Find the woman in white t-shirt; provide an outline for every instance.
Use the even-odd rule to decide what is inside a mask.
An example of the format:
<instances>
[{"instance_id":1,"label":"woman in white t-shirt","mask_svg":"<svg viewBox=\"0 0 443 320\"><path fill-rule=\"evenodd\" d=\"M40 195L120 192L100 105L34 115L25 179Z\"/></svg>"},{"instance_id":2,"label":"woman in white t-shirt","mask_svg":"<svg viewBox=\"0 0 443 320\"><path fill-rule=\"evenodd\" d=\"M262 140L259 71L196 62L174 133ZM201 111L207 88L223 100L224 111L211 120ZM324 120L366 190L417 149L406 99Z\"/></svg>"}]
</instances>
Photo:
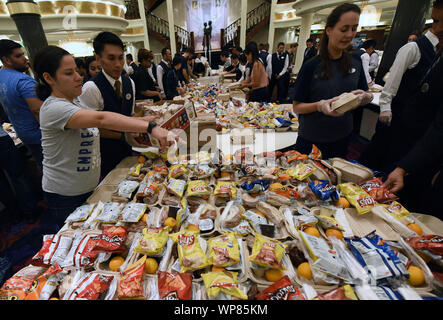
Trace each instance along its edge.
<instances>
[{"instance_id":1,"label":"woman in white t-shirt","mask_svg":"<svg viewBox=\"0 0 443 320\"><path fill-rule=\"evenodd\" d=\"M81 105L77 98L82 92L82 78L78 73L74 59L69 52L54 46L49 46L39 51L34 60L34 69L38 83L36 89L38 97L44 102L40 110L40 125L42 133L42 147L44 156L42 185L50 219L56 223L58 227L62 227L67 216L84 203L99 183L101 162L100 155L100 142L98 128L101 128L131 133L149 133L160 141L161 145L167 145L169 140L178 139L174 134L168 135L168 131L155 124L154 119L149 117L137 119L110 112L94 111L85 106Z\"/></svg>"}]
</instances>

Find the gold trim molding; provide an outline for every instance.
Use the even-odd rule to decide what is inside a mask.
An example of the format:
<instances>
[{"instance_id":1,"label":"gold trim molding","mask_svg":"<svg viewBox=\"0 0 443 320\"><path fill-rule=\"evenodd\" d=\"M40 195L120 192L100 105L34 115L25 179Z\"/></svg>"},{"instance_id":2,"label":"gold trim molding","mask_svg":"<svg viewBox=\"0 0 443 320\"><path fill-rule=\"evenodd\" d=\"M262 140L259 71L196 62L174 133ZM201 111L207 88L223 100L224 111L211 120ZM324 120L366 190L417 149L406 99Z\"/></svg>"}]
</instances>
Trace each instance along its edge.
<instances>
[{"instance_id":1,"label":"gold trim molding","mask_svg":"<svg viewBox=\"0 0 443 320\"><path fill-rule=\"evenodd\" d=\"M12 3L8 3L7 6L10 15L21 14L35 14L40 15L40 12L39 7L36 3L26 2L14 2Z\"/></svg>"},{"instance_id":2,"label":"gold trim molding","mask_svg":"<svg viewBox=\"0 0 443 320\"><path fill-rule=\"evenodd\" d=\"M136 27L132 28L127 28L123 34L124 35L133 35L144 34L144 28L142 27Z\"/></svg>"}]
</instances>

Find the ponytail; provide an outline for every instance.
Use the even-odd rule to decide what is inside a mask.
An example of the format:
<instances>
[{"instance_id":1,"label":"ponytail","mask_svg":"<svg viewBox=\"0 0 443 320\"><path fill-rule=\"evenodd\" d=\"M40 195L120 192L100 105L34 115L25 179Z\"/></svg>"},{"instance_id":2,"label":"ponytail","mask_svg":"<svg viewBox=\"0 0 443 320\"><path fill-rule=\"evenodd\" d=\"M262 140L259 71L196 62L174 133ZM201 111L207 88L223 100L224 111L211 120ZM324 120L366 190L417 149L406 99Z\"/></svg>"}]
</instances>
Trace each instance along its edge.
<instances>
[{"instance_id":1,"label":"ponytail","mask_svg":"<svg viewBox=\"0 0 443 320\"><path fill-rule=\"evenodd\" d=\"M55 78L56 72L60 65L62 58L66 55L70 55L70 53L63 49L59 47L55 46L48 46L41 49L36 55L34 59L34 70L37 83L36 90L36 94L39 99L43 101L47 99L52 93L52 89L48 83L45 80L43 76L44 73L48 73L51 77Z\"/></svg>"}]
</instances>

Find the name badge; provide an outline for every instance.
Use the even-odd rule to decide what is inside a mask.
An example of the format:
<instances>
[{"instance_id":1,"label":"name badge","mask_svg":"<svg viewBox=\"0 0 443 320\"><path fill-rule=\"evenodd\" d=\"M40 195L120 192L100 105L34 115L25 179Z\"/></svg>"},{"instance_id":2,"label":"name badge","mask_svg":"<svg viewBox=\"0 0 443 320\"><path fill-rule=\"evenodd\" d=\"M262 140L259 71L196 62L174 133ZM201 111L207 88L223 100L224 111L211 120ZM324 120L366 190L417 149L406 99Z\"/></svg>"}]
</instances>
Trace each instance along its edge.
<instances>
[{"instance_id":1,"label":"name badge","mask_svg":"<svg viewBox=\"0 0 443 320\"><path fill-rule=\"evenodd\" d=\"M129 100L133 97L132 96L129 92L127 95L126 93L126 99Z\"/></svg>"}]
</instances>

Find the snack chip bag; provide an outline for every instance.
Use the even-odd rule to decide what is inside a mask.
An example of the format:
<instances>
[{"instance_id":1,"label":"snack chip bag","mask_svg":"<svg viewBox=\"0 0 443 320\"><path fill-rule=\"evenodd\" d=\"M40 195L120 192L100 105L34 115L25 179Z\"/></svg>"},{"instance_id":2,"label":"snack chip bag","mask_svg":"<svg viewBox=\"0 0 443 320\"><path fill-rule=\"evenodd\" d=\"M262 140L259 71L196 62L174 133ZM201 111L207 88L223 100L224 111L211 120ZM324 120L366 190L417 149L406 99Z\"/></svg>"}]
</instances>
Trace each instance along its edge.
<instances>
[{"instance_id":1,"label":"snack chip bag","mask_svg":"<svg viewBox=\"0 0 443 320\"><path fill-rule=\"evenodd\" d=\"M235 187L235 183L230 181L218 181L214 191L214 196L223 197L228 197L232 199L236 199L237 197L237 188Z\"/></svg>"},{"instance_id":2,"label":"snack chip bag","mask_svg":"<svg viewBox=\"0 0 443 320\"><path fill-rule=\"evenodd\" d=\"M353 289L350 285L345 285L343 286L329 291L319 295L312 300L358 300L358 299Z\"/></svg>"},{"instance_id":3,"label":"snack chip bag","mask_svg":"<svg viewBox=\"0 0 443 320\"><path fill-rule=\"evenodd\" d=\"M125 270L121 276L120 282L118 288L118 298L125 300L142 300L146 299L145 294L145 288L144 284L145 280L145 268L146 256L142 256L141 258L131 265Z\"/></svg>"},{"instance_id":4,"label":"snack chip bag","mask_svg":"<svg viewBox=\"0 0 443 320\"><path fill-rule=\"evenodd\" d=\"M58 286L62 281L66 273L62 273L63 269L57 264L51 266L47 271L36 280L30 289L28 294L24 300L47 300L51 297L52 293L56 290Z\"/></svg>"},{"instance_id":5,"label":"snack chip bag","mask_svg":"<svg viewBox=\"0 0 443 320\"><path fill-rule=\"evenodd\" d=\"M125 205L126 204L114 202L108 202L106 203L105 203L101 212L95 219L95 221L99 221L105 223L116 223L121 212Z\"/></svg>"},{"instance_id":6,"label":"snack chip bag","mask_svg":"<svg viewBox=\"0 0 443 320\"><path fill-rule=\"evenodd\" d=\"M325 180L317 180L309 183L310 188L321 200L326 201L330 199L331 200L335 203L339 200L339 195L335 186L330 184L329 181Z\"/></svg>"},{"instance_id":7,"label":"snack chip bag","mask_svg":"<svg viewBox=\"0 0 443 320\"><path fill-rule=\"evenodd\" d=\"M189 273L172 273L160 271L158 273L158 287L159 295L161 300L192 300L192 282L193 276Z\"/></svg>"},{"instance_id":8,"label":"snack chip bag","mask_svg":"<svg viewBox=\"0 0 443 320\"><path fill-rule=\"evenodd\" d=\"M169 174L168 178L171 179L171 178L176 179L187 173L188 171L184 165L177 164L172 166L169 171Z\"/></svg>"},{"instance_id":9,"label":"snack chip bag","mask_svg":"<svg viewBox=\"0 0 443 320\"><path fill-rule=\"evenodd\" d=\"M297 229L303 229L307 227L311 227L315 226L318 222L318 218L312 215L295 215L294 217L293 215L294 225L296 228Z\"/></svg>"},{"instance_id":10,"label":"snack chip bag","mask_svg":"<svg viewBox=\"0 0 443 320\"><path fill-rule=\"evenodd\" d=\"M196 270L202 269L210 265L210 261L201 247L199 237L199 232L192 230L186 230L186 231L175 233L169 236L173 241L177 243L178 247L178 251L180 264L181 268L180 272L192 272Z\"/></svg>"},{"instance_id":11,"label":"snack chip bag","mask_svg":"<svg viewBox=\"0 0 443 320\"><path fill-rule=\"evenodd\" d=\"M128 228L123 226L103 226L102 230L102 234L92 238L92 240L96 242L92 249L92 252L115 253L120 253L126 250L124 243L127 237L128 232Z\"/></svg>"},{"instance_id":12,"label":"snack chip bag","mask_svg":"<svg viewBox=\"0 0 443 320\"><path fill-rule=\"evenodd\" d=\"M246 236L250 234L253 235L255 232L253 228L251 226L248 220L241 220L241 222L237 225L231 228L229 228L225 227L225 230L232 232L237 236L242 236L240 237Z\"/></svg>"},{"instance_id":13,"label":"snack chip bag","mask_svg":"<svg viewBox=\"0 0 443 320\"><path fill-rule=\"evenodd\" d=\"M13 276L5 282L0 290L0 300L24 300L35 283L35 280L31 278L30 279L18 276Z\"/></svg>"},{"instance_id":14,"label":"snack chip bag","mask_svg":"<svg viewBox=\"0 0 443 320\"><path fill-rule=\"evenodd\" d=\"M284 156L287 158L287 162L290 163L294 161L304 161L309 159L308 155L301 154L300 152L293 150L292 150L285 153L284 152Z\"/></svg>"},{"instance_id":15,"label":"snack chip bag","mask_svg":"<svg viewBox=\"0 0 443 320\"><path fill-rule=\"evenodd\" d=\"M187 184L186 181L170 178L167 187L168 192L177 196L180 198L182 198L185 190L186 184Z\"/></svg>"},{"instance_id":16,"label":"snack chip bag","mask_svg":"<svg viewBox=\"0 0 443 320\"><path fill-rule=\"evenodd\" d=\"M95 247L97 242L98 236L94 236L90 234L82 235L84 234L76 234L72 243L70 250L63 261L60 265L62 268L67 267L74 266L78 268L91 268L96 260L98 253L93 251L94 247Z\"/></svg>"},{"instance_id":17,"label":"snack chip bag","mask_svg":"<svg viewBox=\"0 0 443 320\"><path fill-rule=\"evenodd\" d=\"M392 201L398 200L398 197L389 190L389 189L382 187L383 183L381 178L376 178L369 180L359 183L359 186L373 198L376 202L380 203L384 203Z\"/></svg>"},{"instance_id":18,"label":"snack chip bag","mask_svg":"<svg viewBox=\"0 0 443 320\"><path fill-rule=\"evenodd\" d=\"M272 181L268 180L256 180L254 181L248 181L241 184L241 188L247 192L250 193L255 194L260 193L266 191L269 187Z\"/></svg>"},{"instance_id":19,"label":"snack chip bag","mask_svg":"<svg viewBox=\"0 0 443 320\"><path fill-rule=\"evenodd\" d=\"M78 282L75 287L68 291L63 298L63 300L101 300L106 293L109 288L114 277L113 275L108 275L92 272L90 273L86 273Z\"/></svg>"},{"instance_id":20,"label":"snack chip bag","mask_svg":"<svg viewBox=\"0 0 443 320\"><path fill-rule=\"evenodd\" d=\"M236 237L234 233L229 233L208 240L209 251L209 255L211 262L214 266L221 267L226 267L234 265L240 262L240 255L239 244Z\"/></svg>"},{"instance_id":21,"label":"snack chip bag","mask_svg":"<svg viewBox=\"0 0 443 320\"><path fill-rule=\"evenodd\" d=\"M194 164L207 164L209 163L211 159L210 155L208 151L201 151L192 156L191 163Z\"/></svg>"},{"instance_id":22,"label":"snack chip bag","mask_svg":"<svg viewBox=\"0 0 443 320\"><path fill-rule=\"evenodd\" d=\"M375 204L375 200L356 184L354 183L344 183L337 186L342 192L346 198L357 210L358 214L364 214L370 211Z\"/></svg>"},{"instance_id":23,"label":"snack chip bag","mask_svg":"<svg viewBox=\"0 0 443 320\"><path fill-rule=\"evenodd\" d=\"M89 216L95 208L96 204L87 204L79 207L72 213L69 215L65 221L67 223L78 222L85 221Z\"/></svg>"},{"instance_id":24,"label":"snack chip bag","mask_svg":"<svg viewBox=\"0 0 443 320\"><path fill-rule=\"evenodd\" d=\"M192 169L194 173L197 177L199 179L205 179L215 174L216 170L216 168L211 167L207 164L200 164L193 166Z\"/></svg>"},{"instance_id":25,"label":"snack chip bag","mask_svg":"<svg viewBox=\"0 0 443 320\"><path fill-rule=\"evenodd\" d=\"M410 213L408 210L399 203L396 201L391 202L393 203L387 204L380 204L381 207L390 215L397 219L401 220L405 218L411 223L413 223L413 219L409 217Z\"/></svg>"},{"instance_id":26,"label":"snack chip bag","mask_svg":"<svg viewBox=\"0 0 443 320\"><path fill-rule=\"evenodd\" d=\"M120 182L118 186L118 196L121 197L128 199L131 199L132 194L138 187L140 182L128 180L123 180L125 181Z\"/></svg>"},{"instance_id":27,"label":"snack chip bag","mask_svg":"<svg viewBox=\"0 0 443 320\"><path fill-rule=\"evenodd\" d=\"M343 227L339 224L337 220L331 217L322 215L317 216L317 217L319 220L320 224L324 229L328 229L330 228L338 230L344 232L344 231Z\"/></svg>"},{"instance_id":28,"label":"snack chip bag","mask_svg":"<svg viewBox=\"0 0 443 320\"><path fill-rule=\"evenodd\" d=\"M322 153L318 148L317 146L313 144L312 150L310 154L309 153L309 158L315 160L321 159L322 157Z\"/></svg>"},{"instance_id":29,"label":"snack chip bag","mask_svg":"<svg viewBox=\"0 0 443 320\"><path fill-rule=\"evenodd\" d=\"M143 165L144 164L140 163L138 164L134 167L130 169L129 175L136 177L139 177L141 168L142 168Z\"/></svg>"},{"instance_id":30,"label":"snack chip bag","mask_svg":"<svg viewBox=\"0 0 443 320\"><path fill-rule=\"evenodd\" d=\"M140 240L136 247L135 246L134 252L140 253L149 256L156 256L160 255L163 251L168 239L169 233L168 228L161 227L159 228L144 228L142 232L143 232L143 236Z\"/></svg>"},{"instance_id":31,"label":"snack chip bag","mask_svg":"<svg viewBox=\"0 0 443 320\"><path fill-rule=\"evenodd\" d=\"M217 297L221 291L222 292L228 295L234 296L240 299L245 300L249 298L239 287L237 279L238 274L237 272L223 271L218 271L216 272L211 272L202 274L203 281L207 291L208 297Z\"/></svg>"},{"instance_id":32,"label":"snack chip bag","mask_svg":"<svg viewBox=\"0 0 443 320\"><path fill-rule=\"evenodd\" d=\"M195 181L191 181L188 183L187 192L187 196L193 196L202 197L210 195L211 191L208 187L208 183L202 180L197 180Z\"/></svg>"},{"instance_id":33,"label":"snack chip bag","mask_svg":"<svg viewBox=\"0 0 443 320\"><path fill-rule=\"evenodd\" d=\"M132 223L136 223L141 219L145 212L148 207L148 205L143 203L133 203L131 202L126 205L122 211L122 220L123 222Z\"/></svg>"},{"instance_id":34,"label":"snack chip bag","mask_svg":"<svg viewBox=\"0 0 443 320\"><path fill-rule=\"evenodd\" d=\"M414 249L421 250L428 250L434 254L438 255L443 256L443 237L442 237L438 235L426 235L422 236L414 237L408 240L408 242Z\"/></svg>"},{"instance_id":35,"label":"snack chip bag","mask_svg":"<svg viewBox=\"0 0 443 320\"><path fill-rule=\"evenodd\" d=\"M291 188L284 186L280 183L274 183L270 185L269 190L270 191L279 195L283 196L287 198L300 198L300 196L298 193L298 192Z\"/></svg>"},{"instance_id":36,"label":"snack chip bag","mask_svg":"<svg viewBox=\"0 0 443 320\"><path fill-rule=\"evenodd\" d=\"M300 291L291 281L287 275L286 275L254 297L259 300L305 300L304 296Z\"/></svg>"},{"instance_id":37,"label":"snack chip bag","mask_svg":"<svg viewBox=\"0 0 443 320\"><path fill-rule=\"evenodd\" d=\"M255 241L252 249L252 253L248 260L259 266L267 268L285 269L281 262L285 251L286 245L275 239L266 237L256 232L255 237Z\"/></svg>"},{"instance_id":38,"label":"snack chip bag","mask_svg":"<svg viewBox=\"0 0 443 320\"><path fill-rule=\"evenodd\" d=\"M160 186L158 183L154 182L147 182L145 183L140 183L140 185L136 194L136 198L152 197L159 192Z\"/></svg>"},{"instance_id":39,"label":"snack chip bag","mask_svg":"<svg viewBox=\"0 0 443 320\"><path fill-rule=\"evenodd\" d=\"M154 165L153 167L154 171L158 173L162 176L168 176L169 172L168 167L163 165Z\"/></svg>"},{"instance_id":40,"label":"snack chip bag","mask_svg":"<svg viewBox=\"0 0 443 320\"><path fill-rule=\"evenodd\" d=\"M263 225L268 224L267 218L263 216L250 210L248 210L244 213L243 214L243 218L247 220L250 224L254 230L254 232L258 232L261 233L260 225Z\"/></svg>"},{"instance_id":41,"label":"snack chip bag","mask_svg":"<svg viewBox=\"0 0 443 320\"><path fill-rule=\"evenodd\" d=\"M302 181L309 177L310 175L316 171L316 168L310 165L303 163L296 164L298 165L287 170L287 174L288 174L293 178L298 179L296 180Z\"/></svg>"},{"instance_id":42,"label":"snack chip bag","mask_svg":"<svg viewBox=\"0 0 443 320\"><path fill-rule=\"evenodd\" d=\"M30 263L35 266L49 267L51 264L60 263L62 262L68 253L72 244L73 240L71 237L57 235L43 235L43 246L36 255L34 255Z\"/></svg>"}]
</instances>

